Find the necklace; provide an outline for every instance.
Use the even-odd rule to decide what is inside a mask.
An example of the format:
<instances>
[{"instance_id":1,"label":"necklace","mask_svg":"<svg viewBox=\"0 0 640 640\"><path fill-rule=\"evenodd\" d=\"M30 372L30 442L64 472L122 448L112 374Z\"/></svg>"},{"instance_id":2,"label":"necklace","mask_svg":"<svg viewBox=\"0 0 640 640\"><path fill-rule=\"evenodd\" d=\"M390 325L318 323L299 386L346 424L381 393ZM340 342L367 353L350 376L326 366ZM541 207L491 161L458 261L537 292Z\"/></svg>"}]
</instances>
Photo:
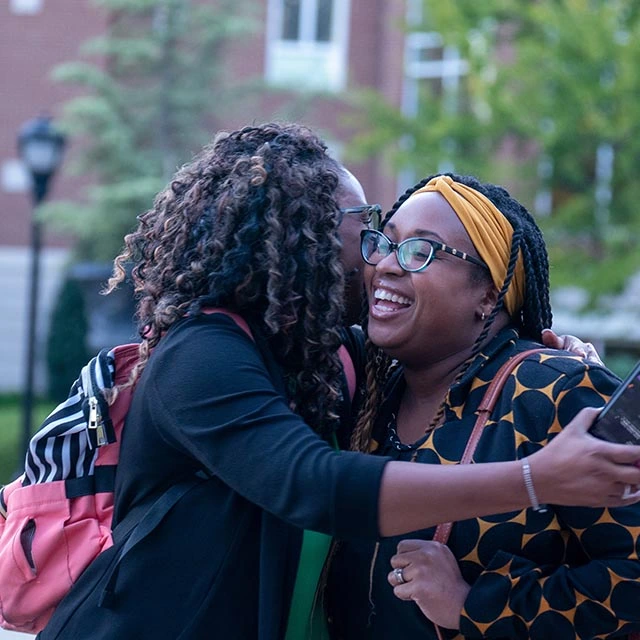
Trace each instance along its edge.
<instances>
[{"instance_id":1,"label":"necklace","mask_svg":"<svg viewBox=\"0 0 640 640\"><path fill-rule=\"evenodd\" d=\"M431 428L426 431L424 435L420 437L417 441L411 444L405 444L400 439L397 430L397 421L395 413L392 413L391 417L387 426L387 443L397 451L413 451L419 448L425 441L433 429Z\"/></svg>"}]
</instances>

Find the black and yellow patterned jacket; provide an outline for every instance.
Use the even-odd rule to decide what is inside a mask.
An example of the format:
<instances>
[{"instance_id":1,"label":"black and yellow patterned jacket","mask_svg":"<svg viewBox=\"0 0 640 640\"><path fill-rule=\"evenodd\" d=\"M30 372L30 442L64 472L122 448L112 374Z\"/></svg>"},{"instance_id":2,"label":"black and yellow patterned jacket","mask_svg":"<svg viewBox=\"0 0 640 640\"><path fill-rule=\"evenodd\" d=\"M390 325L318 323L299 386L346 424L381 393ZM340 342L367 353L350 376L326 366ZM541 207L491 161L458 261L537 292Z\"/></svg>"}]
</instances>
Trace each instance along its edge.
<instances>
[{"instance_id":1,"label":"black and yellow patterned jacket","mask_svg":"<svg viewBox=\"0 0 640 640\"><path fill-rule=\"evenodd\" d=\"M448 637L529 638L548 640L621 636L640 629L640 505L611 509L550 507L545 514L531 509L455 523L449 542L466 581L472 585L462 614L460 633L447 632ZM620 381L604 367L590 365L566 352L550 351L527 358L508 380L473 456L476 462L506 461L525 457L547 443L585 406L601 406ZM394 596L386 578L399 537L383 539L375 559L373 543L344 543L338 551L330 579L330 612L338 638L436 638L433 626L413 603L400 601ZM492 376L512 354L541 345L518 339L516 332L508 328L497 335L450 392L443 426L410 448L399 450L388 436L404 385L401 373L392 382L376 431L377 453L424 463L447 464L459 461L475 421L475 411ZM431 539L435 529L428 529L404 537Z\"/></svg>"}]
</instances>

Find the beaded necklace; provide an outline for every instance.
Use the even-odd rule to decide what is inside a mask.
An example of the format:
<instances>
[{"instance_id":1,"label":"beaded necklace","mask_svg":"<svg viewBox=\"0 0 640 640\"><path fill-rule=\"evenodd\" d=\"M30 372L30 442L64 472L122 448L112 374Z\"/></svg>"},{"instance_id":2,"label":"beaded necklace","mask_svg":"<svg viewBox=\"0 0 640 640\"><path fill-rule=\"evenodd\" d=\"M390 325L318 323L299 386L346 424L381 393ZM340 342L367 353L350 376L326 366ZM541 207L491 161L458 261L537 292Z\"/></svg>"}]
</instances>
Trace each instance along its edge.
<instances>
[{"instance_id":1,"label":"beaded necklace","mask_svg":"<svg viewBox=\"0 0 640 640\"><path fill-rule=\"evenodd\" d=\"M430 425L422 436L418 440L411 444L405 444L400 439L397 430L397 421L396 414L392 413L387 426L387 443L394 449L398 451L413 451L418 449L425 442L432 431L434 430L435 426Z\"/></svg>"}]
</instances>

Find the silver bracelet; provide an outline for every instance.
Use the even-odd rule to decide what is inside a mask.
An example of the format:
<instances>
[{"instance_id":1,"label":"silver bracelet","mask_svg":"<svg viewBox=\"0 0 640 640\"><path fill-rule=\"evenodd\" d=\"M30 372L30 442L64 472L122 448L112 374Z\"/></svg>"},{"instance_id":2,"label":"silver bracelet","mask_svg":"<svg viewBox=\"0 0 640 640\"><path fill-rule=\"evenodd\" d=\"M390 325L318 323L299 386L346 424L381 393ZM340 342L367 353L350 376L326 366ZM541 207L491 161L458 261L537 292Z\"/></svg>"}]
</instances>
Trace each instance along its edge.
<instances>
[{"instance_id":1,"label":"silver bracelet","mask_svg":"<svg viewBox=\"0 0 640 640\"><path fill-rule=\"evenodd\" d=\"M532 507L535 511L542 512L546 512L547 510L546 506L540 505L534 487L529 463L527 459L522 459L522 470L525 487Z\"/></svg>"}]
</instances>

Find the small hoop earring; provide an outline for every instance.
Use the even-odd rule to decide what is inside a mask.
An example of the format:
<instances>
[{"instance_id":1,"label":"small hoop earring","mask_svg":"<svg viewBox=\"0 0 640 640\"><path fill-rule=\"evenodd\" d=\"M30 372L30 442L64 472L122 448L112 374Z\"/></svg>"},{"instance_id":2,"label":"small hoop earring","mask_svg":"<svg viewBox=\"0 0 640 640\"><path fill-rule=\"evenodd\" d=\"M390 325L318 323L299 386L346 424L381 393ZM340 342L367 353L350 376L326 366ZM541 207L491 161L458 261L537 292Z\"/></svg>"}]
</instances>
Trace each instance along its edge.
<instances>
[{"instance_id":1,"label":"small hoop earring","mask_svg":"<svg viewBox=\"0 0 640 640\"><path fill-rule=\"evenodd\" d=\"M481 320L484 321L486 316L485 317L485 313L483 311L481 314Z\"/></svg>"}]
</instances>

